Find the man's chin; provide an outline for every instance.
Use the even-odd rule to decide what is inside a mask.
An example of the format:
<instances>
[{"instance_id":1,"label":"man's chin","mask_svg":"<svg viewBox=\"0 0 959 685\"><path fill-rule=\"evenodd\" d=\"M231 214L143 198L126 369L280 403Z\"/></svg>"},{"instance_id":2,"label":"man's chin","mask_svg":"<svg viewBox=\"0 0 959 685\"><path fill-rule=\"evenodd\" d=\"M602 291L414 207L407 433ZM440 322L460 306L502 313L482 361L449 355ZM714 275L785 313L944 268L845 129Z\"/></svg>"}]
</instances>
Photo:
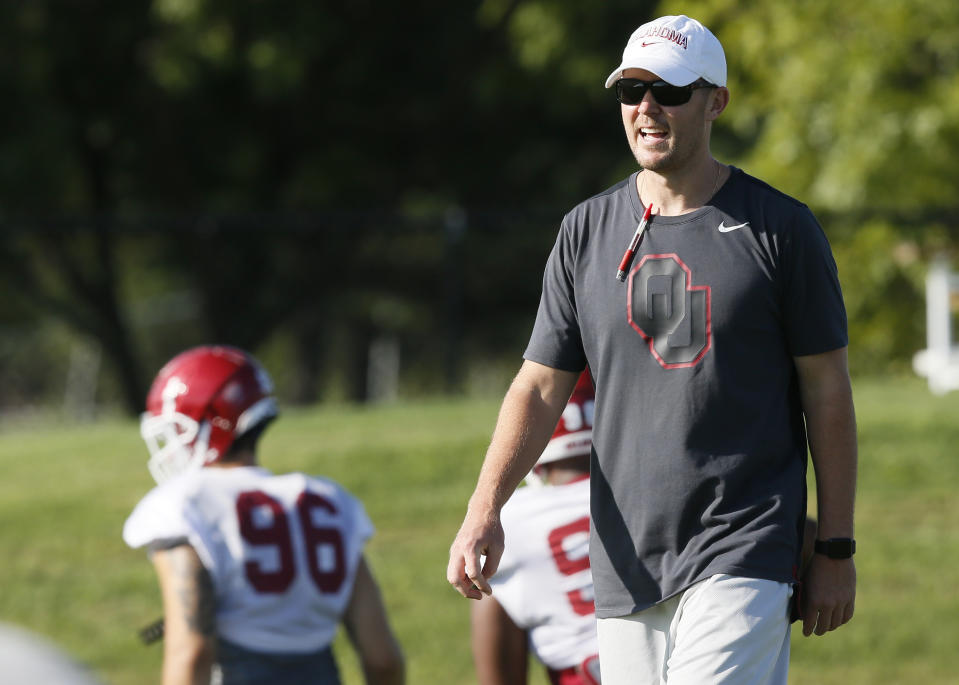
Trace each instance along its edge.
<instances>
[{"instance_id":1,"label":"man's chin","mask_svg":"<svg viewBox=\"0 0 959 685\"><path fill-rule=\"evenodd\" d=\"M643 148L633 150L635 159L642 168L652 171L664 171L669 169L672 165L672 156L667 149L661 152L653 151Z\"/></svg>"},{"instance_id":2,"label":"man's chin","mask_svg":"<svg viewBox=\"0 0 959 685\"><path fill-rule=\"evenodd\" d=\"M651 157L648 155L633 155L641 168L653 172L659 172L668 171L671 167L669 160L659 157Z\"/></svg>"}]
</instances>

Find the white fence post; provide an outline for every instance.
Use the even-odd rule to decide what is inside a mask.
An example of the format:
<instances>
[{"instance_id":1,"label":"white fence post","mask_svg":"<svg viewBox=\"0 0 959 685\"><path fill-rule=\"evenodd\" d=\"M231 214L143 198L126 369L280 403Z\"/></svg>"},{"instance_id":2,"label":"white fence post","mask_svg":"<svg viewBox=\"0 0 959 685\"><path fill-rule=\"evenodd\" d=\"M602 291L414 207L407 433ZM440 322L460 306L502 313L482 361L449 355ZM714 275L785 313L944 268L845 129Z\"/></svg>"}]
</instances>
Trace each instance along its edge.
<instances>
[{"instance_id":1,"label":"white fence post","mask_svg":"<svg viewBox=\"0 0 959 685\"><path fill-rule=\"evenodd\" d=\"M927 348L918 352L913 359L913 367L916 373L927 378L930 389L935 394L942 395L959 387L959 348L952 344L952 301L953 293L959 294L959 274L951 271L948 262L942 257L937 257L931 265L926 280L926 302Z\"/></svg>"}]
</instances>

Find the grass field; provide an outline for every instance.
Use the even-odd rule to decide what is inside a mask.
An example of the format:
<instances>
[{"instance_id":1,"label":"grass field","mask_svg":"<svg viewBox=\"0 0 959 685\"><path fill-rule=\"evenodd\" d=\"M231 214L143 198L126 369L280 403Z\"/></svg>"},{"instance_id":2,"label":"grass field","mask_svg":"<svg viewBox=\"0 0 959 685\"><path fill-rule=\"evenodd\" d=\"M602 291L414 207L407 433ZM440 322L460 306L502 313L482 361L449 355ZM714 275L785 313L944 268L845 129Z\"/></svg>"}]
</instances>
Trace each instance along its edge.
<instances>
[{"instance_id":1,"label":"grass field","mask_svg":"<svg viewBox=\"0 0 959 685\"><path fill-rule=\"evenodd\" d=\"M857 521L859 592L853 623L822 638L804 638L794 630L791 683L815 685L954 683L959 672L959 441L959 394L934 398L917 378L862 380L854 384L860 433L860 478ZM152 483L145 466L146 452L133 422L112 421L90 426L8 427L0 437L0 559L0 617L48 636L93 669L107 683L122 685L157 681L162 648L141 646L135 630L160 615L160 602L151 567L143 553L127 549L119 536L124 517ZM286 412L264 437L261 460L274 471L301 470L329 475L362 498L378 530L367 551L407 655L410 684L457 684L474 682L468 645L467 604L445 582L448 546L459 524L495 419L498 400L445 400L379 408L324 407ZM347 685L361 683L348 643L340 636L336 647ZM533 683L546 683L535 665Z\"/></svg>"}]
</instances>

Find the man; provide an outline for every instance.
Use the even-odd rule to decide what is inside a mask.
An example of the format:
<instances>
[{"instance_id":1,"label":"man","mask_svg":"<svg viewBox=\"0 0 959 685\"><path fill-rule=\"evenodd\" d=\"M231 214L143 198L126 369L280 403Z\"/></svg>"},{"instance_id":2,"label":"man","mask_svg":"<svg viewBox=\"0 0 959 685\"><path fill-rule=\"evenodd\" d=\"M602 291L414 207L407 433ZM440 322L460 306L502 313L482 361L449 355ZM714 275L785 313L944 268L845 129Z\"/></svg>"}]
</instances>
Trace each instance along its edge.
<instances>
[{"instance_id":1,"label":"man","mask_svg":"<svg viewBox=\"0 0 959 685\"><path fill-rule=\"evenodd\" d=\"M517 490L504 507L502 516L506 537L506 548L496 576L490 580L494 593L471 606L471 642L479 685L524 685L527 681L528 649L546 666L551 682L567 685L597 685L599 678L592 582L588 554L589 512L589 462L594 396L590 375L583 372L548 445L527 477L528 486Z\"/></svg>"},{"instance_id":2,"label":"man","mask_svg":"<svg viewBox=\"0 0 959 685\"><path fill-rule=\"evenodd\" d=\"M236 348L203 346L182 353L162 367L150 390L140 429L151 454L149 469L159 484L137 506L124 526L124 540L132 547L148 547L158 576L165 611L164 685L208 683L216 670L222 683L340 683L331 647L339 622L344 624L355 648L368 683L403 683L404 658L391 630L377 584L364 557L362 548L373 529L361 503L332 481L296 473L275 475L257 465L256 447L263 430L278 415L268 374L250 355Z\"/></svg>"},{"instance_id":3,"label":"man","mask_svg":"<svg viewBox=\"0 0 959 685\"><path fill-rule=\"evenodd\" d=\"M802 596L803 633L821 635L849 621L854 609L853 510L857 456L854 412L848 372L846 318L834 260L822 230L807 207L740 171L716 161L709 150L711 126L729 104L724 51L716 37L698 22L684 16L666 16L642 26L630 37L621 62L605 83L616 90L628 142L641 170L567 214L546 268L541 304L523 365L506 396L465 520L452 546L447 578L462 595L476 599L487 593L504 547L499 510L542 448L578 374L588 362L597 389L591 472L591 558L604 685L620 683L786 683L789 640L788 604L797 578L805 507L806 449L811 453L817 484L819 539L805 575Z\"/></svg>"}]
</instances>

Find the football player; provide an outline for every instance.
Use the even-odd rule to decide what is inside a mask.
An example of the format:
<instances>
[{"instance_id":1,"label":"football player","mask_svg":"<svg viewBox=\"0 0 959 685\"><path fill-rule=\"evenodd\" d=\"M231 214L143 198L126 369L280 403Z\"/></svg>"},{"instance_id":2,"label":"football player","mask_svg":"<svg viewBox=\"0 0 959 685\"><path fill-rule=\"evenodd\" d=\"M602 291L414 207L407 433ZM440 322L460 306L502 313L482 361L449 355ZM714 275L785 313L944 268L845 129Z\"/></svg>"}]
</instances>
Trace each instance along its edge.
<instances>
[{"instance_id":1,"label":"football player","mask_svg":"<svg viewBox=\"0 0 959 685\"><path fill-rule=\"evenodd\" d=\"M404 656L390 626L378 586L365 559L362 548L374 530L361 503L332 480L295 473L276 476L257 464L257 443L264 429L278 415L269 377L254 358L240 349L205 345L182 353L163 366L149 392L140 430L151 454L148 466L158 485L140 501L124 526L123 538L133 548L147 547L158 577L166 616L162 683L209 683L214 672L222 683L340 683L331 647L339 622L345 624L368 683L403 683L405 676Z\"/></svg>"},{"instance_id":2,"label":"football player","mask_svg":"<svg viewBox=\"0 0 959 685\"><path fill-rule=\"evenodd\" d=\"M527 486L518 489L502 509L506 547L496 575L489 580L494 594L471 604L471 642L479 685L524 685L527 681L527 663L529 649L546 668L551 682L563 685L594 685L599 682L598 652L588 549L589 517L589 463L591 447L594 392L588 371L582 374L547 446L527 480Z\"/></svg>"}]
</instances>

